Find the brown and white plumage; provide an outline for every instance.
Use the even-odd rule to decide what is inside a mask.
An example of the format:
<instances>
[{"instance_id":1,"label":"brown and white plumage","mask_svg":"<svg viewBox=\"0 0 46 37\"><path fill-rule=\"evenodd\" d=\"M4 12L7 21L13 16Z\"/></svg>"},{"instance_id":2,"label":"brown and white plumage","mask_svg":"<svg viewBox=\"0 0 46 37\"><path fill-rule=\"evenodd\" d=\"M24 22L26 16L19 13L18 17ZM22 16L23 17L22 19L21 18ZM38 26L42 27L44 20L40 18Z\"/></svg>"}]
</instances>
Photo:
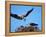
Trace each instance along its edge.
<instances>
[{"instance_id":1,"label":"brown and white plumage","mask_svg":"<svg viewBox=\"0 0 46 37\"><path fill-rule=\"evenodd\" d=\"M22 15L12 14L12 13L9 15L15 18L21 20L25 18L23 17L27 17L33 10L33 7L32 9L28 11L26 15Z\"/></svg>"}]
</instances>

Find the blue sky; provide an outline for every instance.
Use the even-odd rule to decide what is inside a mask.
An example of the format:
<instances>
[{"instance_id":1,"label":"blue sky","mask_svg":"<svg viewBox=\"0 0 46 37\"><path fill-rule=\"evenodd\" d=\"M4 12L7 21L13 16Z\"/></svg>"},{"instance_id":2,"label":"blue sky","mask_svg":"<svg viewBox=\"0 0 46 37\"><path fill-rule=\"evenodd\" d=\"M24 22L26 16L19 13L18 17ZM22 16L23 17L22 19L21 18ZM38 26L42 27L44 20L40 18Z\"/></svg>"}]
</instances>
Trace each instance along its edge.
<instances>
[{"instance_id":1,"label":"blue sky","mask_svg":"<svg viewBox=\"0 0 46 37\"><path fill-rule=\"evenodd\" d=\"M22 25L24 26L28 26L29 23L34 23L38 24L39 29L41 29L42 24L41 21L41 7L39 6L29 6L17 5L11 5L11 13L14 14L20 15L24 15L30 10L33 8L35 9L32 11L33 12L29 14L27 18L26 16L26 20L25 22L23 18L23 20L19 20L15 18L11 17L11 32L15 32L15 28L16 29Z\"/></svg>"}]
</instances>

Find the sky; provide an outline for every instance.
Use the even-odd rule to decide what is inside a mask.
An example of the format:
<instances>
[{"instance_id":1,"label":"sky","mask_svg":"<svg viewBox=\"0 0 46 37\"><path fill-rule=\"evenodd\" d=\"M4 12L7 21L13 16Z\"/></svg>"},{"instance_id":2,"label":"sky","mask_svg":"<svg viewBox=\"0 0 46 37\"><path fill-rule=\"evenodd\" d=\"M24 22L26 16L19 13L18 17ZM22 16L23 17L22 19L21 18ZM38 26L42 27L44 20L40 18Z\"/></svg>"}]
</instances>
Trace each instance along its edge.
<instances>
[{"instance_id":1,"label":"sky","mask_svg":"<svg viewBox=\"0 0 46 37\"><path fill-rule=\"evenodd\" d=\"M16 29L21 26L29 26L29 23L34 23L38 24L39 29L41 29L42 24L41 17L41 8L42 10L41 6L32 6L20 5L11 5L11 13L14 14L20 15L24 15L30 10L33 8L34 9L26 18L25 17L26 21L23 20L25 19L21 20L11 17L11 32L15 32Z\"/></svg>"}]
</instances>

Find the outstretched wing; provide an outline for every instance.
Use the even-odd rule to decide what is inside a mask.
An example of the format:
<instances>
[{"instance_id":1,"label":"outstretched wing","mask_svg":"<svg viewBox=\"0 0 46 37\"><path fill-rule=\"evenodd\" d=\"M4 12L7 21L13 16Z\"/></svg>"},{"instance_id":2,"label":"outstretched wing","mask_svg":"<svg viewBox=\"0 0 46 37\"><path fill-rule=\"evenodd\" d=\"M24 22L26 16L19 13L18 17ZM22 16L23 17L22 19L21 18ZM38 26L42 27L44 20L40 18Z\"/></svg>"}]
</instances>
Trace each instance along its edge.
<instances>
[{"instance_id":1,"label":"outstretched wing","mask_svg":"<svg viewBox=\"0 0 46 37\"><path fill-rule=\"evenodd\" d=\"M17 19L22 20L23 18L28 16L33 10L33 7L32 9L28 11L26 15L22 16L18 16L17 14L12 14L12 13L9 15Z\"/></svg>"},{"instance_id":2,"label":"outstretched wing","mask_svg":"<svg viewBox=\"0 0 46 37\"><path fill-rule=\"evenodd\" d=\"M28 11L26 15L23 17L27 17L33 10L33 7L32 9Z\"/></svg>"},{"instance_id":3,"label":"outstretched wing","mask_svg":"<svg viewBox=\"0 0 46 37\"><path fill-rule=\"evenodd\" d=\"M17 19L21 20L24 19L16 14L11 14L9 15Z\"/></svg>"}]
</instances>

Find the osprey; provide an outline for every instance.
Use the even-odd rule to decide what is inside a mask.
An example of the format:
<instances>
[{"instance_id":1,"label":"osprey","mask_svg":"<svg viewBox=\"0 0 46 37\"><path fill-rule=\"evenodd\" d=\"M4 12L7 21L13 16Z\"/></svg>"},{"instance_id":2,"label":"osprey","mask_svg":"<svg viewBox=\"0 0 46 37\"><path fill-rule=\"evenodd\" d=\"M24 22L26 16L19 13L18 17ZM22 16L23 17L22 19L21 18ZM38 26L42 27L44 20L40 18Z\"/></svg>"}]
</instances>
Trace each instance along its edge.
<instances>
[{"instance_id":1,"label":"osprey","mask_svg":"<svg viewBox=\"0 0 46 37\"><path fill-rule=\"evenodd\" d=\"M23 17L27 17L33 10L33 7L32 9L28 11L26 15L21 15L21 16L16 14L12 14L12 13L9 15L15 18L21 20L25 18Z\"/></svg>"}]
</instances>

